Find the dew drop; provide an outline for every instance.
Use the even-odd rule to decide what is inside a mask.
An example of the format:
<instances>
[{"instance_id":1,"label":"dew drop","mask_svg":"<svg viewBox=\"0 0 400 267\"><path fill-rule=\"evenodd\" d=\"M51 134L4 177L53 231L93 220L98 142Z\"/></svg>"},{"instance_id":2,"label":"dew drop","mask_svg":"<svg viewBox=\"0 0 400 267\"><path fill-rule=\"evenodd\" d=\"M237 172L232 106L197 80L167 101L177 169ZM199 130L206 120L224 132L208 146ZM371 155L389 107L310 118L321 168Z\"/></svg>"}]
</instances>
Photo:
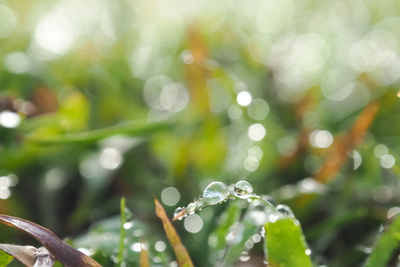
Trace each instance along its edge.
<instances>
[{"instance_id":1,"label":"dew drop","mask_svg":"<svg viewBox=\"0 0 400 267\"><path fill-rule=\"evenodd\" d=\"M259 243L262 239L261 235L257 233L255 234L251 237L251 238L254 243Z\"/></svg>"},{"instance_id":2,"label":"dew drop","mask_svg":"<svg viewBox=\"0 0 400 267\"><path fill-rule=\"evenodd\" d=\"M179 207L175 209L173 217L174 216L175 217L179 215L185 208L183 207Z\"/></svg>"},{"instance_id":3,"label":"dew drop","mask_svg":"<svg viewBox=\"0 0 400 267\"><path fill-rule=\"evenodd\" d=\"M293 212L292 211L288 206L284 205L281 205L281 204L277 206L277 210L281 213L287 216L293 216Z\"/></svg>"},{"instance_id":4,"label":"dew drop","mask_svg":"<svg viewBox=\"0 0 400 267\"><path fill-rule=\"evenodd\" d=\"M229 193L227 186L224 183L220 182L211 182L206 188L203 192L203 197L202 195L203 202L207 205L214 205L220 202L225 200L228 197Z\"/></svg>"},{"instance_id":5,"label":"dew drop","mask_svg":"<svg viewBox=\"0 0 400 267\"><path fill-rule=\"evenodd\" d=\"M245 242L245 247L250 250L251 249L253 248L254 244L254 242L250 239Z\"/></svg>"},{"instance_id":6,"label":"dew drop","mask_svg":"<svg viewBox=\"0 0 400 267\"><path fill-rule=\"evenodd\" d=\"M260 235L265 238L265 232L266 234L265 229L263 225L260 231Z\"/></svg>"},{"instance_id":7,"label":"dew drop","mask_svg":"<svg viewBox=\"0 0 400 267\"><path fill-rule=\"evenodd\" d=\"M195 213L196 207L197 209L197 203L195 202L193 202L189 204L186 208L186 213L190 215Z\"/></svg>"},{"instance_id":8,"label":"dew drop","mask_svg":"<svg viewBox=\"0 0 400 267\"><path fill-rule=\"evenodd\" d=\"M306 249L305 252L306 255L311 255L312 251L310 249Z\"/></svg>"},{"instance_id":9,"label":"dew drop","mask_svg":"<svg viewBox=\"0 0 400 267\"><path fill-rule=\"evenodd\" d=\"M239 256L240 261L245 262L249 260L250 258L250 256L247 251L245 251L241 253L240 258Z\"/></svg>"},{"instance_id":10,"label":"dew drop","mask_svg":"<svg viewBox=\"0 0 400 267\"><path fill-rule=\"evenodd\" d=\"M241 180L236 183L234 187L234 192L237 197L244 199L246 199L250 197L253 191L251 184L244 180Z\"/></svg>"}]
</instances>

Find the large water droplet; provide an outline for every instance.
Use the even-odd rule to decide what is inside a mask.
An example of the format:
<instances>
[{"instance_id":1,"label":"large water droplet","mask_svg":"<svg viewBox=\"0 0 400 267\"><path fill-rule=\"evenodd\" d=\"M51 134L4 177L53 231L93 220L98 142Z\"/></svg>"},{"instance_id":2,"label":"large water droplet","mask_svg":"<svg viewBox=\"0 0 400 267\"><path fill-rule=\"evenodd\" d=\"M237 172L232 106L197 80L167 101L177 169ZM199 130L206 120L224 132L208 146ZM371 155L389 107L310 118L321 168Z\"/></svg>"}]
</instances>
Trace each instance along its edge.
<instances>
[{"instance_id":1,"label":"large water droplet","mask_svg":"<svg viewBox=\"0 0 400 267\"><path fill-rule=\"evenodd\" d=\"M225 200L228 197L229 193L227 186L224 183L220 182L211 182L206 188L203 192L202 201L207 205L214 205L220 202Z\"/></svg>"},{"instance_id":2,"label":"large water droplet","mask_svg":"<svg viewBox=\"0 0 400 267\"><path fill-rule=\"evenodd\" d=\"M182 211L186 208L182 207L179 207L175 209L173 217L174 216L175 217L182 213Z\"/></svg>"},{"instance_id":3,"label":"large water droplet","mask_svg":"<svg viewBox=\"0 0 400 267\"><path fill-rule=\"evenodd\" d=\"M237 197L244 199L246 199L251 196L251 195L253 191L251 184L244 180L241 180L236 183L234 187L234 192Z\"/></svg>"}]
</instances>

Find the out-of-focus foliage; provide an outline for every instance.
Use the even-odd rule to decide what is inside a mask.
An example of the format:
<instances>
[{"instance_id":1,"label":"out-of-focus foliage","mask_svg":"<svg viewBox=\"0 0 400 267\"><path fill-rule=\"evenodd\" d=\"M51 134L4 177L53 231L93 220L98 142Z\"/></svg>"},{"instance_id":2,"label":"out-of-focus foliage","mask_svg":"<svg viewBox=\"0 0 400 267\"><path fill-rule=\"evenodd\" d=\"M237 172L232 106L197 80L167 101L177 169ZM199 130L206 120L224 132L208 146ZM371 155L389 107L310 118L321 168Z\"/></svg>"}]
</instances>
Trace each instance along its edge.
<instances>
[{"instance_id":1,"label":"out-of-focus foliage","mask_svg":"<svg viewBox=\"0 0 400 267\"><path fill-rule=\"evenodd\" d=\"M13 258L13 257L9 255L2 251L0 251L0 266L3 267L7 266L11 261Z\"/></svg>"},{"instance_id":2,"label":"out-of-focus foliage","mask_svg":"<svg viewBox=\"0 0 400 267\"><path fill-rule=\"evenodd\" d=\"M248 180L258 195L270 194L275 201L290 206L301 224L315 264L334 266L357 266L366 260L374 247L380 226L395 218L400 211L399 153L400 149L400 52L400 2L395 0L301 1L288 0L208 1L159 0L117 1L94 0L24 1L0 0L0 212L32 220L54 231L61 237L71 237L75 246L102 251L94 257L106 266L117 258L120 229L119 208L120 197L125 196L133 217L133 236L127 228L126 253L132 254L132 264L139 264L142 238L148 248L151 266L176 264L154 212L153 196L160 198L171 218L175 208L191 202L211 181L218 180L230 184L242 179ZM239 221L246 222L246 212L240 203L210 207L174 224L196 266L211 266L221 256L230 227ZM256 244L242 260L228 264L263 266L263 247ZM2 227L0 243L19 243L23 237ZM398 265L398 248L384 249L388 264Z\"/></svg>"}]
</instances>

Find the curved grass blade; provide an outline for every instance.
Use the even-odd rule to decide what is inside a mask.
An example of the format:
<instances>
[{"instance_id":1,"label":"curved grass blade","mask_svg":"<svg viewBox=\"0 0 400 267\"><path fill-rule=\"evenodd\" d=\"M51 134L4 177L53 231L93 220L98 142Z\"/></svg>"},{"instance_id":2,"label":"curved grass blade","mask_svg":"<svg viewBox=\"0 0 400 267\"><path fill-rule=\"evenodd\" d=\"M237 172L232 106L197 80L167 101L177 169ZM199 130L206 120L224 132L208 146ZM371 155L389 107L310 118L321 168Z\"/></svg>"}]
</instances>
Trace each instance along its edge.
<instances>
[{"instance_id":1,"label":"curved grass blade","mask_svg":"<svg viewBox=\"0 0 400 267\"><path fill-rule=\"evenodd\" d=\"M30 267L34 265L36 260L36 255L34 254L38 251L35 247L31 246L24 246L9 244L0 244L0 250L1 250L10 255L11 255L11 260L13 256L15 258L23 264ZM4 257L0 256L0 267L2 266L7 266L7 264L3 265L4 263L1 259Z\"/></svg>"},{"instance_id":2,"label":"curved grass blade","mask_svg":"<svg viewBox=\"0 0 400 267\"><path fill-rule=\"evenodd\" d=\"M0 251L0 267L4 267L8 266L9 263L13 260L13 256L10 255L10 253L6 253L2 248Z\"/></svg>"},{"instance_id":3,"label":"curved grass blade","mask_svg":"<svg viewBox=\"0 0 400 267\"><path fill-rule=\"evenodd\" d=\"M153 123L143 122L135 122L133 123L128 123L109 127L95 130L88 131L77 133L73 133L65 134L43 137L37 136L26 139L29 141L41 145L51 145L72 144L89 143L97 141L111 136L120 134L124 135L137 136L142 136L153 132L159 130L164 129L170 126L171 124L164 122L157 122Z\"/></svg>"},{"instance_id":4,"label":"curved grass blade","mask_svg":"<svg viewBox=\"0 0 400 267\"><path fill-rule=\"evenodd\" d=\"M386 266L391 258L392 254L395 249L399 247L400 241L400 216L397 216L393 221L388 230L384 232L376 243L375 247L365 264L365 267L382 267Z\"/></svg>"},{"instance_id":5,"label":"curved grass blade","mask_svg":"<svg viewBox=\"0 0 400 267\"><path fill-rule=\"evenodd\" d=\"M194 267L193 263L185 247L182 243L180 238L172 224L169 219L164 209L157 199L154 197L156 215L161 219L167 237L174 250L178 263L179 267Z\"/></svg>"},{"instance_id":6,"label":"curved grass blade","mask_svg":"<svg viewBox=\"0 0 400 267\"><path fill-rule=\"evenodd\" d=\"M79 251L73 248L69 245L60 239L53 233L49 230L39 225L29 221L15 217L0 214L0 222L7 225L19 230L30 235L39 241L53 256L67 267L100 267L102 266L93 259Z\"/></svg>"},{"instance_id":7,"label":"curved grass blade","mask_svg":"<svg viewBox=\"0 0 400 267\"><path fill-rule=\"evenodd\" d=\"M290 218L277 219L275 222L268 222L264 225L266 237L265 240L265 244L269 266L274 267L312 267L312 263L309 254L312 252L306 247L305 240L300 225L296 219Z\"/></svg>"}]
</instances>

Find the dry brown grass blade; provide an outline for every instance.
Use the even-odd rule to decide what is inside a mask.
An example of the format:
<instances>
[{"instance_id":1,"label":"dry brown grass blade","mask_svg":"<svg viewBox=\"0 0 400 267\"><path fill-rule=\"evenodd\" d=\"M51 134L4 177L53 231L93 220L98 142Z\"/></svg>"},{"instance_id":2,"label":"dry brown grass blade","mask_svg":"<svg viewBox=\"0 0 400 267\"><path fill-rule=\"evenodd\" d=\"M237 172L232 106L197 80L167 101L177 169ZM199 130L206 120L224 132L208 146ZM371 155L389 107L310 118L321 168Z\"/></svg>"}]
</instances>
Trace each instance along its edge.
<instances>
[{"instance_id":1,"label":"dry brown grass blade","mask_svg":"<svg viewBox=\"0 0 400 267\"><path fill-rule=\"evenodd\" d=\"M183 245L179 236L169 219L164 209L157 199L154 197L156 215L160 218L163 224L164 230L168 239L174 250L178 263L179 267L192 267L194 266L190 257L184 245Z\"/></svg>"},{"instance_id":2,"label":"dry brown grass blade","mask_svg":"<svg viewBox=\"0 0 400 267\"><path fill-rule=\"evenodd\" d=\"M31 246L24 246L9 244L0 244L0 250L2 250L13 257L26 266L32 267L35 263L36 259L36 254L37 250L35 247Z\"/></svg>"},{"instance_id":3,"label":"dry brown grass blade","mask_svg":"<svg viewBox=\"0 0 400 267\"><path fill-rule=\"evenodd\" d=\"M367 105L361 113L353 124L352 128L344 135L336 137L331 149L326 156L324 163L320 171L316 174L315 178L319 181L325 183L329 182L335 175L346 161L348 157L347 153L351 150L358 144L362 141L366 133L374 120L379 109L380 103L379 101L373 101Z\"/></svg>"},{"instance_id":4,"label":"dry brown grass blade","mask_svg":"<svg viewBox=\"0 0 400 267\"><path fill-rule=\"evenodd\" d=\"M46 228L32 222L19 218L0 214L0 222L30 235L36 239L58 260L66 267L100 267L102 266L93 259L79 251L73 248L69 245L57 237L56 235Z\"/></svg>"},{"instance_id":5,"label":"dry brown grass blade","mask_svg":"<svg viewBox=\"0 0 400 267\"><path fill-rule=\"evenodd\" d=\"M149 255L148 250L143 241L140 242L141 247L140 254L140 267L150 267L149 259Z\"/></svg>"}]
</instances>

